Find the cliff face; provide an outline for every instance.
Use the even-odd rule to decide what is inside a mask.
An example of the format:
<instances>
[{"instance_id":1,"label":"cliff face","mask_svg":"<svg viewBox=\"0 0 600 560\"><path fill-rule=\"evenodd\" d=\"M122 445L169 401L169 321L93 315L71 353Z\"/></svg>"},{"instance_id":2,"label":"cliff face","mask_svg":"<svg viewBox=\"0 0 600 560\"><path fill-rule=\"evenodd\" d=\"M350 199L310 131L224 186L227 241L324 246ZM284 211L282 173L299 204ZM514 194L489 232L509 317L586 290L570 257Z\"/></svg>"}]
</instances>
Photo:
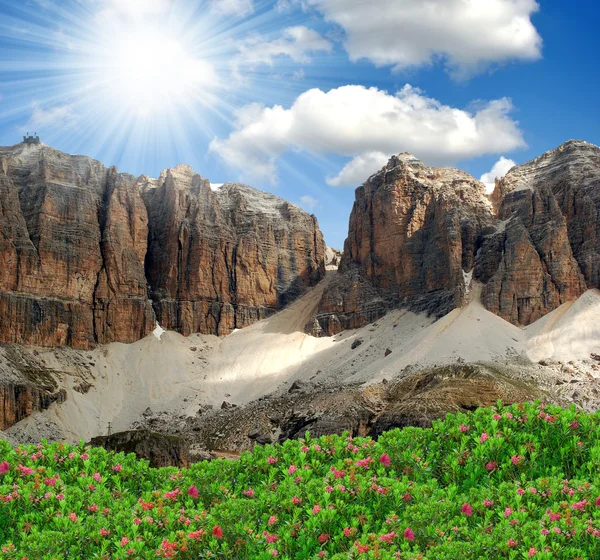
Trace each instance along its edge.
<instances>
[{"instance_id":1,"label":"cliff face","mask_svg":"<svg viewBox=\"0 0 600 560\"><path fill-rule=\"evenodd\" d=\"M386 166L356 191L356 198L349 222L349 230L338 274L322 298L318 315L307 327L314 334L333 334L343 329L360 327L382 316L389 308L400 306L441 316L462 303L466 290L463 271L471 271L486 228L490 227L493 221L492 205L487 199L484 186L465 173L452 169L431 169L408 153L392 158Z\"/></svg>"},{"instance_id":2,"label":"cliff face","mask_svg":"<svg viewBox=\"0 0 600 560\"><path fill-rule=\"evenodd\" d=\"M284 305L304 288L317 282L324 272L324 244L315 219L279 199L242 186L227 186L221 195L211 192L209 184L186 167L168 171L157 182L120 173L86 157L67 155L46 146L21 145L0 149L0 342L84 348L115 341L133 342L151 333L157 321L146 285L150 283L159 321L185 335L195 330L205 333L224 334L245 325ZM263 197L271 201L268 221L247 201Z\"/></svg>"},{"instance_id":3,"label":"cliff face","mask_svg":"<svg viewBox=\"0 0 600 560\"><path fill-rule=\"evenodd\" d=\"M392 307L402 307L440 316L461 305L471 278L483 283L482 301L489 310L517 325L528 325L567 301L577 299L587 288L600 287L600 149L585 142L571 141L531 162L514 168L497 184L495 192L488 197L482 184L466 174L452 169L432 169L408 154L392 158L386 166L357 190L342 261L338 274L322 298L317 316L307 324L307 331L317 335L331 335L345 329L359 327L377 319Z\"/></svg>"},{"instance_id":4,"label":"cliff face","mask_svg":"<svg viewBox=\"0 0 600 560\"><path fill-rule=\"evenodd\" d=\"M211 190L210 183L185 165L166 172L159 181L146 180L142 188L150 218L150 241L146 269L158 319L163 327L187 334L194 332L229 334L233 329L247 326L272 314L300 295L307 287L316 284L324 275L325 244L315 219L282 199L239 184L227 183L215 191Z\"/></svg>"}]
</instances>

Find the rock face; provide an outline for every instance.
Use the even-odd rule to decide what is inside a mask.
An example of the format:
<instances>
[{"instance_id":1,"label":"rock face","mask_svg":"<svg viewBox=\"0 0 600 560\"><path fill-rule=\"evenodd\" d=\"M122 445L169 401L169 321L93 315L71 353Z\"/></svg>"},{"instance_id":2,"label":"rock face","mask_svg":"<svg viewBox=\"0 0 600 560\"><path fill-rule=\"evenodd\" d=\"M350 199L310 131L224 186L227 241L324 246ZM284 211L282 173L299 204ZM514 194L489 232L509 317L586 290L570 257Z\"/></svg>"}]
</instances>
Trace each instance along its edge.
<instances>
[{"instance_id":1,"label":"rock face","mask_svg":"<svg viewBox=\"0 0 600 560\"><path fill-rule=\"evenodd\" d=\"M476 274L485 284L482 299L487 308L514 324L528 325L567 301L577 299L587 288L600 287L600 149L585 142L571 141L531 162L514 168L497 184L493 197L500 222L496 233L485 240Z\"/></svg>"},{"instance_id":2,"label":"rock face","mask_svg":"<svg viewBox=\"0 0 600 560\"><path fill-rule=\"evenodd\" d=\"M306 330L316 336L331 335L346 329L360 327L379 318L392 307L403 307L437 316L443 315L462 304L472 279L483 283L482 301L489 310L516 325L528 325L567 301L577 299L587 288L600 288L600 148L582 141L571 141L529 163L515 167L496 185L495 192L488 198L483 185L468 175L457 170L429 168L408 153L393 157L385 167L357 189L344 252L338 274L321 300L317 316L307 324Z\"/></svg>"},{"instance_id":3,"label":"rock face","mask_svg":"<svg viewBox=\"0 0 600 560\"><path fill-rule=\"evenodd\" d=\"M240 185L226 185L220 193L212 193L208 182L184 166L163 173L160 180L137 179L84 156L71 156L45 146L21 144L10 148L0 148L0 342L83 348L114 341L133 342L149 334L155 328L157 316L164 326L187 334L195 330L205 333L223 334L250 323L285 305L324 274L324 243L315 218L280 199ZM154 303L149 298L148 283Z\"/></svg>"},{"instance_id":4,"label":"rock face","mask_svg":"<svg viewBox=\"0 0 600 560\"><path fill-rule=\"evenodd\" d=\"M467 174L454 169L431 169L408 153L391 159L385 167L357 189L346 241L338 275L322 299L316 321L310 321L310 331L330 335L345 329L360 327L380 317L391 307L404 306L416 311L425 311L441 316L462 303L466 290L464 275L474 269L477 252L481 245L484 231L493 224L493 208L486 196L485 187Z\"/></svg>"},{"instance_id":5,"label":"rock face","mask_svg":"<svg viewBox=\"0 0 600 560\"><path fill-rule=\"evenodd\" d=\"M151 432L147 430L134 430L112 434L108 436L100 436L92 439L90 444L95 447L102 447L109 451L129 453L134 453L138 459L148 460L151 467L157 468L171 466L185 468L190 466L190 452L187 443L183 440L175 436Z\"/></svg>"},{"instance_id":6,"label":"rock face","mask_svg":"<svg viewBox=\"0 0 600 560\"><path fill-rule=\"evenodd\" d=\"M303 293L306 287L316 284L325 274L325 245L315 217L305 213L297 207L281 199L240 184L228 183L213 192L209 183L186 165L166 172L158 181L146 180L141 187L148 208L150 220L149 248L146 269L159 323L164 327L187 335L193 332L228 334L234 329L247 326L272 314Z\"/></svg>"}]
</instances>

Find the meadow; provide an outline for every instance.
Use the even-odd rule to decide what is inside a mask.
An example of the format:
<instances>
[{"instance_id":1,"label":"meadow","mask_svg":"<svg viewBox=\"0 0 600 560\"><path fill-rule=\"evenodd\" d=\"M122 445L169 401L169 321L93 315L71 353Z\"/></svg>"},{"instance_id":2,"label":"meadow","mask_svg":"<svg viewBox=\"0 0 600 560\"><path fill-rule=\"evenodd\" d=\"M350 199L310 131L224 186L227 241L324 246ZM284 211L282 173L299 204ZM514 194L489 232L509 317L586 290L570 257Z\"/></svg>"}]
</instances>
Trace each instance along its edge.
<instances>
[{"instance_id":1,"label":"meadow","mask_svg":"<svg viewBox=\"0 0 600 560\"><path fill-rule=\"evenodd\" d=\"M450 415L429 429L408 428L387 432L376 441L344 435L285 442L281 445L257 447L236 461L217 460L195 464L187 469L168 468L154 469L132 455L113 454L101 449L44 442L14 449L6 442L0 442L0 558L24 560L76 558L97 559L156 558L203 559L397 559L587 559L600 558L600 415L532 403L505 407L500 403L492 409L479 409L473 413Z\"/></svg>"}]
</instances>

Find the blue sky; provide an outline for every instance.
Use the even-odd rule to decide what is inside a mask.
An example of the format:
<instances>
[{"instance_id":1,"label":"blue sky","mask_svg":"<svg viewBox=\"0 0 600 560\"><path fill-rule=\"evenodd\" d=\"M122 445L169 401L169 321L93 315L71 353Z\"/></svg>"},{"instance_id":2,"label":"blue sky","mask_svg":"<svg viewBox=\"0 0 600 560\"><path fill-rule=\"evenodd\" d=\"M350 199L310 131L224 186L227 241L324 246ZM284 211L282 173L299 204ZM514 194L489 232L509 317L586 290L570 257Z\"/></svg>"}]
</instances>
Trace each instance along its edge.
<instances>
[{"instance_id":1,"label":"blue sky","mask_svg":"<svg viewBox=\"0 0 600 560\"><path fill-rule=\"evenodd\" d=\"M355 189L392 154L410 150L430 165L454 165L490 182L514 163L522 163L573 138L600 144L599 73L596 68L600 44L596 30L600 9L593 1L477 0L223 0L0 0L0 145L15 145L25 132L39 132L43 142L66 152L85 154L130 173L156 176L165 168L185 162L214 183L239 180L288 199L317 215L328 244L342 248Z\"/></svg>"}]
</instances>

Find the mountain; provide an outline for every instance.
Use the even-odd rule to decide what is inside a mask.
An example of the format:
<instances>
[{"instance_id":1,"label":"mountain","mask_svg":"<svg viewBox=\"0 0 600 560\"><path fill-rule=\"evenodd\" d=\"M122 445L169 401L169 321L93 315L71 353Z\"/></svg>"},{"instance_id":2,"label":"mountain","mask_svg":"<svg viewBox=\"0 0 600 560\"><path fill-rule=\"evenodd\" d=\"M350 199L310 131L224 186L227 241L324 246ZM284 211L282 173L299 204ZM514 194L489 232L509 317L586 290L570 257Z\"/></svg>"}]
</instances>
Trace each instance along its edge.
<instances>
[{"instance_id":1,"label":"mountain","mask_svg":"<svg viewBox=\"0 0 600 560\"><path fill-rule=\"evenodd\" d=\"M185 165L166 171L157 179L122 175L86 158L68 156L45 147L18 147L1 149L0 277L2 281L0 322L0 430L15 441L77 440L105 434L109 422L116 433L140 428L183 438L196 458L214 450L236 452L270 440L348 430L354 435L377 434L394 426L427 425L446 413L538 398L558 404L574 403L587 410L600 409L600 286L598 282L600 205L600 148L573 140L529 163L513 168L488 196L482 183L459 170L430 168L409 154L398 155L357 189L344 253L325 247L315 219L285 201L236 183L216 189ZM168 330L154 329L156 319Z\"/></svg>"},{"instance_id":2,"label":"mountain","mask_svg":"<svg viewBox=\"0 0 600 560\"><path fill-rule=\"evenodd\" d=\"M588 288L600 288L600 149L586 142L571 141L529 163L515 167L498 183L492 197L487 197L483 184L459 170L429 168L408 153L391 158L387 165L357 189L344 251L337 277L325 292L315 315L306 325L306 331L318 336L332 335L349 328L361 327L381 317L392 308L404 308L440 317L461 306L473 280L483 284L482 301L487 309L516 325L527 326L564 303L579 298Z\"/></svg>"},{"instance_id":3,"label":"mountain","mask_svg":"<svg viewBox=\"0 0 600 560\"><path fill-rule=\"evenodd\" d=\"M227 184L214 193L209 182L185 165L164 171L158 179L123 174L87 157L67 155L44 145L21 144L0 150L0 342L42 346L88 348L113 342L135 342L153 332L157 321L166 328L186 334L193 332L222 335L275 313L321 279L325 272L325 245L316 219L284 200L243 185Z\"/></svg>"}]
</instances>

